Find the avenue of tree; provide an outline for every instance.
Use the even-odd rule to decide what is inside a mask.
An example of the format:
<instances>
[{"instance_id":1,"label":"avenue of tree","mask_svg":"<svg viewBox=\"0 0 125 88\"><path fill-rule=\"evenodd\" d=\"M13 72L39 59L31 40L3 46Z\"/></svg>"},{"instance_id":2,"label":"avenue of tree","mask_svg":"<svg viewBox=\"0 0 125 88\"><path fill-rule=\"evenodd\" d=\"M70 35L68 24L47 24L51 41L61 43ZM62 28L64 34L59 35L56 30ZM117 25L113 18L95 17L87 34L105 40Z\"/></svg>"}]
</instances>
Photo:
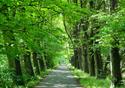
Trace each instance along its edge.
<instances>
[{"instance_id":1,"label":"avenue of tree","mask_svg":"<svg viewBox=\"0 0 125 88\"><path fill-rule=\"evenodd\" d=\"M111 78L111 84L112 88L118 87L124 85L125 63L125 5L125 0L1 0L0 3L0 87L5 88L14 88L14 86L26 86L28 82L40 76L42 72L44 72L48 69L54 67L60 63L60 58L65 58L70 61L73 66L78 69L82 70L86 73L99 79L104 79L110 76Z\"/></svg>"}]
</instances>

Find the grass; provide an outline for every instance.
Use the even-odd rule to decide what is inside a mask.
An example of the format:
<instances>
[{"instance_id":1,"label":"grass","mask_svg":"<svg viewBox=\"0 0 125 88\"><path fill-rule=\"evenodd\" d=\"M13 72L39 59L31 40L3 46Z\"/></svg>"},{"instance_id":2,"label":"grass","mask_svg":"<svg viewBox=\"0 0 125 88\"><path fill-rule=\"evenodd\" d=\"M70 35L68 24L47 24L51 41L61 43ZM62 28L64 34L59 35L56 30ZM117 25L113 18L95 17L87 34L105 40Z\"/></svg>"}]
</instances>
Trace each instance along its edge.
<instances>
[{"instance_id":1,"label":"grass","mask_svg":"<svg viewBox=\"0 0 125 88\"><path fill-rule=\"evenodd\" d=\"M97 79L94 77L92 77L82 71L77 69L71 68L72 73L76 76L77 80L78 78L81 85L82 86L85 88L110 88L110 81L107 77L107 79Z\"/></svg>"},{"instance_id":2,"label":"grass","mask_svg":"<svg viewBox=\"0 0 125 88\"><path fill-rule=\"evenodd\" d=\"M41 72L40 76L33 77L25 86L16 86L13 88L34 88L34 85L35 87L38 83L39 85L39 82L47 76L52 70L53 69L48 69L45 71Z\"/></svg>"},{"instance_id":3,"label":"grass","mask_svg":"<svg viewBox=\"0 0 125 88\"><path fill-rule=\"evenodd\" d=\"M37 76L32 78L28 83L26 83L25 87L23 86L16 86L13 88L34 88L38 83L39 85L39 82L47 76L52 70L57 68L59 66L57 65L52 68L50 69L45 70L47 71L42 71L39 77L37 74Z\"/></svg>"},{"instance_id":4,"label":"grass","mask_svg":"<svg viewBox=\"0 0 125 88\"><path fill-rule=\"evenodd\" d=\"M47 71L41 72L40 76L37 76L37 79L33 80L32 79L29 83L28 81L27 88L33 88L35 86L43 79L48 75L51 70L52 69L50 69L45 70Z\"/></svg>"},{"instance_id":5,"label":"grass","mask_svg":"<svg viewBox=\"0 0 125 88\"><path fill-rule=\"evenodd\" d=\"M34 88L34 85L35 87L38 83L39 85L39 82L47 76L52 70L57 68L59 66L58 65L54 66L52 69L48 69L45 71L41 72L40 76L37 76L36 79L34 79L27 83L27 86L24 88Z\"/></svg>"}]
</instances>

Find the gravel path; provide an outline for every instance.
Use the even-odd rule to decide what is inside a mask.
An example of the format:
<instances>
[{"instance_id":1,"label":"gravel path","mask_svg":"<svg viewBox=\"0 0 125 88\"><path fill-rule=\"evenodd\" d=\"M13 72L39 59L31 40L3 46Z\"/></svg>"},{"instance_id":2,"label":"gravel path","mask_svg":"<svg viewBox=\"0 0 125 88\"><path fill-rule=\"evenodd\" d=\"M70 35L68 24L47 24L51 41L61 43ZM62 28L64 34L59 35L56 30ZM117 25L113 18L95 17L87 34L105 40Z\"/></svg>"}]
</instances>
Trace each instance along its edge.
<instances>
[{"instance_id":1,"label":"gravel path","mask_svg":"<svg viewBox=\"0 0 125 88\"><path fill-rule=\"evenodd\" d=\"M81 87L80 86L77 82L73 75L71 73L66 66L63 65L58 68L59 69L53 70L53 72L51 72L43 81L42 79L42 83L41 81L38 86L34 87L37 88L83 88Z\"/></svg>"}]
</instances>

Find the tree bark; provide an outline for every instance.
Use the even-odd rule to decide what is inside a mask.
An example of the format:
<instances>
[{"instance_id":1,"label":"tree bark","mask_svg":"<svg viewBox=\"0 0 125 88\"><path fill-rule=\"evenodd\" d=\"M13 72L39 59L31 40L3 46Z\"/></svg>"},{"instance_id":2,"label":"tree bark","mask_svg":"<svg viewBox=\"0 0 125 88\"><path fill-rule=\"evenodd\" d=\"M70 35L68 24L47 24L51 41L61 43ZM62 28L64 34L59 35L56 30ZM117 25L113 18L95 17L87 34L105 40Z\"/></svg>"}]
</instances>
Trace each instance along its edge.
<instances>
[{"instance_id":1,"label":"tree bark","mask_svg":"<svg viewBox=\"0 0 125 88\"><path fill-rule=\"evenodd\" d=\"M43 54L42 57L40 54L39 61L41 71L45 71L47 68L46 61Z\"/></svg>"},{"instance_id":2,"label":"tree bark","mask_svg":"<svg viewBox=\"0 0 125 88\"><path fill-rule=\"evenodd\" d=\"M40 75L40 73L38 61L37 54L38 53L34 52L33 51L32 56L35 69L35 71L36 75Z\"/></svg>"},{"instance_id":3,"label":"tree bark","mask_svg":"<svg viewBox=\"0 0 125 88\"><path fill-rule=\"evenodd\" d=\"M92 50L89 58L89 72L90 76L95 76L95 64L93 52Z\"/></svg>"},{"instance_id":4,"label":"tree bark","mask_svg":"<svg viewBox=\"0 0 125 88\"><path fill-rule=\"evenodd\" d=\"M116 8L117 10L118 4L118 0L110 0L110 11L115 11Z\"/></svg>"},{"instance_id":5,"label":"tree bark","mask_svg":"<svg viewBox=\"0 0 125 88\"><path fill-rule=\"evenodd\" d=\"M80 67L79 66L78 55L78 51L77 47L74 51L74 55L75 63L75 67L79 69Z\"/></svg>"},{"instance_id":6,"label":"tree bark","mask_svg":"<svg viewBox=\"0 0 125 88\"><path fill-rule=\"evenodd\" d=\"M113 41L112 42L111 53L110 57L111 61L110 59L111 63L110 61L111 65L111 68L112 82L111 86L114 87L120 86L122 78L120 65L121 59L119 53L119 46L118 48L119 44L119 40L117 36L119 35L115 35L115 33L112 34ZM111 4L110 8L110 12L113 12L117 9L118 5L118 0L110 0L110 6Z\"/></svg>"},{"instance_id":7,"label":"tree bark","mask_svg":"<svg viewBox=\"0 0 125 88\"><path fill-rule=\"evenodd\" d=\"M21 65L19 58L17 58L15 59L16 69L16 80L15 80L18 86L19 85L24 85L24 82L22 74Z\"/></svg>"},{"instance_id":8,"label":"tree bark","mask_svg":"<svg viewBox=\"0 0 125 88\"><path fill-rule=\"evenodd\" d=\"M89 73L89 66L88 59L89 61L88 54L88 47L86 46L84 46L84 59L83 64L84 62L83 66L84 64L83 68L84 66L84 72Z\"/></svg>"},{"instance_id":9,"label":"tree bark","mask_svg":"<svg viewBox=\"0 0 125 88\"><path fill-rule=\"evenodd\" d=\"M78 50L78 55L79 67L82 71L83 69L83 57L82 53L83 53L82 47L79 47Z\"/></svg>"},{"instance_id":10,"label":"tree bark","mask_svg":"<svg viewBox=\"0 0 125 88\"><path fill-rule=\"evenodd\" d=\"M103 78L103 66L101 56L100 50L97 48L96 47L95 54L95 58L94 56L95 64L96 76L98 78Z\"/></svg>"},{"instance_id":11,"label":"tree bark","mask_svg":"<svg viewBox=\"0 0 125 88\"><path fill-rule=\"evenodd\" d=\"M27 74L29 74L31 76L35 76L32 64L31 57L31 53L30 52L26 52L25 56L24 54L24 59L25 67Z\"/></svg>"},{"instance_id":12,"label":"tree bark","mask_svg":"<svg viewBox=\"0 0 125 88\"><path fill-rule=\"evenodd\" d=\"M16 44L15 43L15 38L12 30L8 29L5 30L2 30L3 34L4 42L5 47L7 56L8 57L8 61L10 70L13 74L16 74L13 76L13 80L14 80L16 84L20 85L24 85L24 81L22 75L21 67L20 64L21 66L19 58L18 55L19 57L18 52L18 48Z\"/></svg>"},{"instance_id":13,"label":"tree bark","mask_svg":"<svg viewBox=\"0 0 125 88\"><path fill-rule=\"evenodd\" d=\"M110 56L111 60L111 68L112 82L112 86L113 84L116 88L116 86L120 86L122 78L120 65L121 59L119 53L119 48L118 47L115 47L111 48L111 58Z\"/></svg>"}]
</instances>

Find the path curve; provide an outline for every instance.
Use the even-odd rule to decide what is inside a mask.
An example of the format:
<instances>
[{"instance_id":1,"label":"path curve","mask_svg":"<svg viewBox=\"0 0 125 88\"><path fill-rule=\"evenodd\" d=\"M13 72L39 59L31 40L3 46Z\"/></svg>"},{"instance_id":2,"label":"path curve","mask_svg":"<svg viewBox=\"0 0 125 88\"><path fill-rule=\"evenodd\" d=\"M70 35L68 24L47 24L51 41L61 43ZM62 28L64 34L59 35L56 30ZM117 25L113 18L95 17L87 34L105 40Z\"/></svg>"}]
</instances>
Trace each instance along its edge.
<instances>
[{"instance_id":1,"label":"path curve","mask_svg":"<svg viewBox=\"0 0 125 88\"><path fill-rule=\"evenodd\" d=\"M81 87L80 86L73 75L71 73L67 67L68 66L63 65L61 66L55 70L54 70L43 80L39 83L40 84L35 87L36 88L83 88Z\"/></svg>"}]
</instances>

